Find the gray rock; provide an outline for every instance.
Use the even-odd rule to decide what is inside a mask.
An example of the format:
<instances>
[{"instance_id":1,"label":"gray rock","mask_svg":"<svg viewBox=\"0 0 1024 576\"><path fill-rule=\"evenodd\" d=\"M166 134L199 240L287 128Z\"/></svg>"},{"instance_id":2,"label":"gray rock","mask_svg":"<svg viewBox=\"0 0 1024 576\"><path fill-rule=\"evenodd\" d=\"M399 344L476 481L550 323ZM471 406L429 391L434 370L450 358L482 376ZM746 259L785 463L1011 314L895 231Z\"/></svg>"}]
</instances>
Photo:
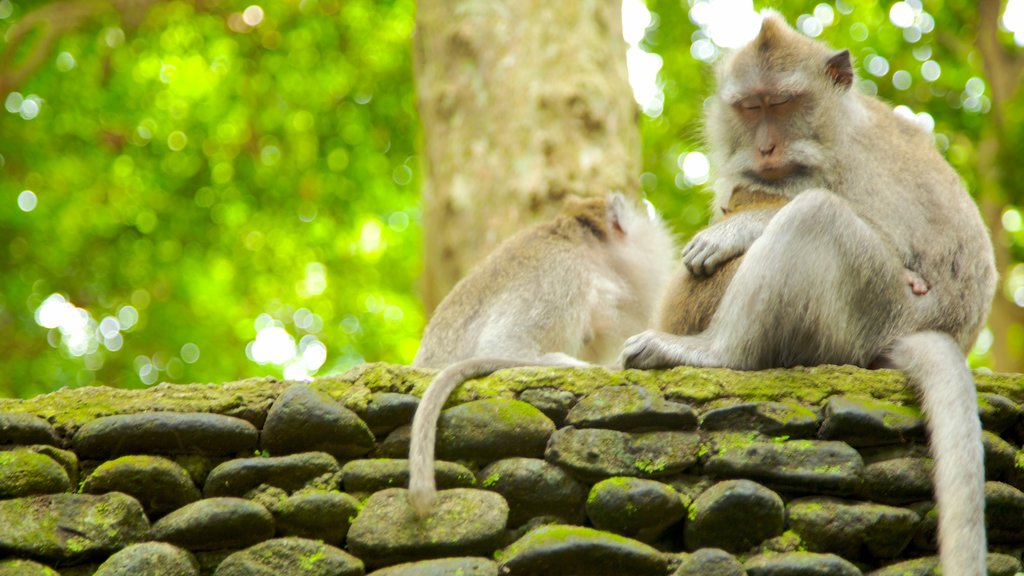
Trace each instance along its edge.
<instances>
[{"instance_id":1,"label":"gray rock","mask_svg":"<svg viewBox=\"0 0 1024 576\"><path fill-rule=\"evenodd\" d=\"M931 474L934 464L933 459L921 457L907 457L880 461L868 464L864 467L863 482L857 489L857 495L867 499L887 503L903 504L932 498L932 483Z\"/></svg>"},{"instance_id":2,"label":"gray rock","mask_svg":"<svg viewBox=\"0 0 1024 576\"><path fill-rule=\"evenodd\" d=\"M409 465L407 459L362 459L349 462L342 469L343 485L348 492L368 494L388 488L404 488L408 486L409 478ZM476 476L465 466L451 462L435 461L435 478L438 489L465 488L476 486Z\"/></svg>"},{"instance_id":3,"label":"gray rock","mask_svg":"<svg viewBox=\"0 0 1024 576\"><path fill-rule=\"evenodd\" d=\"M60 438L55 429L44 419L36 415L24 413L0 413L0 445L28 445L33 444L60 445Z\"/></svg>"},{"instance_id":4,"label":"gray rock","mask_svg":"<svg viewBox=\"0 0 1024 576\"><path fill-rule=\"evenodd\" d=\"M499 494L475 489L457 489L440 491L431 514L424 518L417 517L408 501L408 491L403 489L388 489L376 493L369 499L351 527L348 536L348 549L369 566L377 567L425 559L449 556L471 556L488 555L501 543L508 516L508 506Z\"/></svg>"},{"instance_id":5,"label":"gray rock","mask_svg":"<svg viewBox=\"0 0 1024 576\"><path fill-rule=\"evenodd\" d=\"M132 545L125 548L112 555L100 566L93 576L199 576L199 566L196 560L189 552L169 544L157 542L147 542Z\"/></svg>"},{"instance_id":6,"label":"gray rock","mask_svg":"<svg viewBox=\"0 0 1024 576\"><path fill-rule=\"evenodd\" d=\"M81 459L101 459L132 454L183 454L228 455L253 452L257 447L258 430L246 420L217 414L201 413L148 412L104 417L88 422L79 429L72 438L73 449Z\"/></svg>"},{"instance_id":7,"label":"gray rock","mask_svg":"<svg viewBox=\"0 0 1024 576\"><path fill-rule=\"evenodd\" d=\"M660 429L677 430L694 430L697 425L697 414L689 405L666 401L661 395L639 385L604 387L584 397L571 409L566 420L569 425L579 428L598 428L625 431L636 431Z\"/></svg>"},{"instance_id":8,"label":"gray rock","mask_svg":"<svg viewBox=\"0 0 1024 576\"><path fill-rule=\"evenodd\" d=\"M68 492L71 487L70 480L64 468L48 456L24 450L0 451L0 498L11 498L41 494Z\"/></svg>"},{"instance_id":9,"label":"gray rock","mask_svg":"<svg viewBox=\"0 0 1024 576\"><path fill-rule=\"evenodd\" d=\"M57 561L80 561L97 555L108 554L141 540L146 536L149 525L141 505L131 497L119 492L101 495L58 494L20 498L0 501L0 553Z\"/></svg>"},{"instance_id":10,"label":"gray rock","mask_svg":"<svg viewBox=\"0 0 1024 576\"><path fill-rule=\"evenodd\" d=\"M986 515L986 523L988 531L988 540L990 544L1014 544L1024 542L1024 492L1005 483L989 481L985 485Z\"/></svg>"},{"instance_id":11,"label":"gray rock","mask_svg":"<svg viewBox=\"0 0 1024 576\"><path fill-rule=\"evenodd\" d=\"M620 536L583 527L553 525L538 528L530 532L496 555L500 563L501 573L519 576L663 576L669 570L666 557L646 544Z\"/></svg>"},{"instance_id":12,"label":"gray rock","mask_svg":"<svg viewBox=\"0 0 1024 576\"><path fill-rule=\"evenodd\" d=\"M510 510L508 523L510 527L519 526L533 518L543 516L556 518L563 523L582 524L585 519L584 509L587 493L586 488L560 468L540 459L520 458L509 458L492 463L480 471L478 476L481 487L501 494L508 503Z\"/></svg>"},{"instance_id":13,"label":"gray rock","mask_svg":"<svg viewBox=\"0 0 1024 576\"><path fill-rule=\"evenodd\" d=\"M577 397L572 392L554 388L533 388L524 391L519 395L519 399L532 405L549 417L557 428L563 426L570 410L577 401Z\"/></svg>"},{"instance_id":14,"label":"gray rock","mask_svg":"<svg viewBox=\"0 0 1024 576\"><path fill-rule=\"evenodd\" d=\"M545 454L546 460L567 470L581 480L592 483L614 476L630 476L646 478L660 478L680 473L695 464L701 436L691 432L671 431L629 433L602 429L579 429L567 427L558 430L552 435Z\"/></svg>"},{"instance_id":15,"label":"gray rock","mask_svg":"<svg viewBox=\"0 0 1024 576\"><path fill-rule=\"evenodd\" d=\"M15 450L23 450L38 454L44 455L52 459L60 465L65 471L72 487L77 486L79 482L79 461L77 456L73 451L58 448L54 446L43 444L35 444L37 445L15 446L6 446L0 447L0 451Z\"/></svg>"},{"instance_id":16,"label":"gray rock","mask_svg":"<svg viewBox=\"0 0 1024 576\"><path fill-rule=\"evenodd\" d=\"M942 573L938 572L939 560L938 556L933 556L894 563L869 573L868 576L938 576ZM987 576L1016 576L1022 569L1021 561L1007 554L989 553L987 557Z\"/></svg>"},{"instance_id":17,"label":"gray rock","mask_svg":"<svg viewBox=\"0 0 1024 576\"><path fill-rule=\"evenodd\" d=\"M1000 434L1008 430L1018 421L1022 411L1020 406L1005 396L989 393L979 393L977 397L980 418L984 429Z\"/></svg>"},{"instance_id":18,"label":"gray rock","mask_svg":"<svg viewBox=\"0 0 1024 576\"><path fill-rule=\"evenodd\" d=\"M934 552L938 550L937 535L938 511L933 501L923 501L907 505L906 507L918 514L921 519L912 541L912 545L915 549Z\"/></svg>"},{"instance_id":19,"label":"gray rock","mask_svg":"<svg viewBox=\"0 0 1024 576\"><path fill-rule=\"evenodd\" d=\"M624 477L616 477L604 480L593 486L586 501L586 511L593 524L597 528L652 544L670 527L682 521L686 516L690 501L668 485L652 480Z\"/></svg>"},{"instance_id":20,"label":"gray rock","mask_svg":"<svg viewBox=\"0 0 1024 576\"><path fill-rule=\"evenodd\" d=\"M852 446L859 447L899 443L912 439L925 439L925 425L919 409L903 406L868 398L849 396L835 396L828 399L824 409L824 420L819 431L819 437L823 439L844 441Z\"/></svg>"},{"instance_id":21,"label":"gray rock","mask_svg":"<svg viewBox=\"0 0 1024 576\"><path fill-rule=\"evenodd\" d=\"M486 558L470 558L450 558L430 560L403 564L382 569L373 572L368 576L499 576L498 564Z\"/></svg>"},{"instance_id":22,"label":"gray rock","mask_svg":"<svg viewBox=\"0 0 1024 576\"><path fill-rule=\"evenodd\" d=\"M300 538L281 538L267 541L230 555L215 569L214 576L364 576L364 564L357 558L339 549L321 542Z\"/></svg>"},{"instance_id":23,"label":"gray rock","mask_svg":"<svg viewBox=\"0 0 1024 576\"><path fill-rule=\"evenodd\" d=\"M875 558L894 558L902 552L915 534L921 517L911 510L867 502L852 502L832 498L810 497L791 501L787 507L788 526L802 538L809 550L816 552L834 552L846 558L861 558L869 555Z\"/></svg>"},{"instance_id":24,"label":"gray rock","mask_svg":"<svg viewBox=\"0 0 1024 576\"><path fill-rule=\"evenodd\" d=\"M0 576L61 576L58 572L47 566L29 560L19 559L10 559L6 560L0 560Z\"/></svg>"},{"instance_id":25,"label":"gray rock","mask_svg":"<svg viewBox=\"0 0 1024 576\"><path fill-rule=\"evenodd\" d=\"M806 552L793 552L778 554L757 556L746 561L744 568L749 576L861 576L862 572L854 565L841 557L831 554L822 554Z\"/></svg>"},{"instance_id":26,"label":"gray rock","mask_svg":"<svg viewBox=\"0 0 1024 576\"><path fill-rule=\"evenodd\" d=\"M404 459L408 457L410 449L411 425L405 425L397 428L390 433L369 453L368 457L375 459Z\"/></svg>"},{"instance_id":27,"label":"gray rock","mask_svg":"<svg viewBox=\"0 0 1024 576\"><path fill-rule=\"evenodd\" d=\"M705 473L722 478L744 478L757 481L775 489L803 492L835 494L851 494L860 482L863 463L859 453L844 442L805 440L791 440L782 442L762 441L757 434L716 433L712 436L704 469Z\"/></svg>"},{"instance_id":28,"label":"gray rock","mask_svg":"<svg viewBox=\"0 0 1024 576\"><path fill-rule=\"evenodd\" d=\"M364 455L374 447L375 439L368 426L353 412L344 407L327 395L302 384L295 384L284 391L270 409L261 436L261 447L273 456L314 451L327 452L341 461Z\"/></svg>"},{"instance_id":29,"label":"gray rock","mask_svg":"<svg viewBox=\"0 0 1024 576\"><path fill-rule=\"evenodd\" d=\"M984 461L986 472L986 478L990 480L1000 479L1008 472L1014 468L1017 449L1008 442L997 435L987 431L983 431Z\"/></svg>"},{"instance_id":30,"label":"gray rock","mask_svg":"<svg viewBox=\"0 0 1024 576\"><path fill-rule=\"evenodd\" d=\"M98 494L110 492L122 492L135 498L140 502L150 518L157 518L201 498L201 494L186 471L172 461L161 457L141 455L143 456L127 456L106 462L95 469L85 480L81 489L83 493Z\"/></svg>"},{"instance_id":31,"label":"gray rock","mask_svg":"<svg viewBox=\"0 0 1024 576\"><path fill-rule=\"evenodd\" d=\"M690 506L689 519L684 530L684 539L687 549L692 551L702 548L719 548L734 553L742 553L768 539L781 535L785 524L785 507L780 496L767 488L748 480L732 480L718 483L699 496Z\"/></svg>"},{"instance_id":32,"label":"gray rock","mask_svg":"<svg viewBox=\"0 0 1024 576\"><path fill-rule=\"evenodd\" d=\"M683 556L677 569L673 572L671 576L747 576L743 566L736 558L723 550L711 548L705 548Z\"/></svg>"},{"instance_id":33,"label":"gray rock","mask_svg":"<svg viewBox=\"0 0 1024 576\"><path fill-rule=\"evenodd\" d=\"M796 403L762 402L740 404L714 409L704 414L701 420L701 428L708 431L756 431L767 436L776 437L807 438L814 437L817 432L819 421L818 415L812 410Z\"/></svg>"},{"instance_id":34,"label":"gray rock","mask_svg":"<svg viewBox=\"0 0 1024 576\"><path fill-rule=\"evenodd\" d=\"M418 406L420 399L413 395L385 392L373 394L370 398L365 412L362 417L374 435L378 436L389 433L397 427L410 424Z\"/></svg>"},{"instance_id":35,"label":"gray rock","mask_svg":"<svg viewBox=\"0 0 1024 576\"><path fill-rule=\"evenodd\" d=\"M285 456L241 458L224 462L212 470L207 477L203 492L206 497L233 496L242 496L257 486L264 484L280 488L290 493L299 490L318 478L332 474L340 477L340 468L336 459L327 452L309 452ZM334 488L339 487L336 482Z\"/></svg>"},{"instance_id":36,"label":"gray rock","mask_svg":"<svg viewBox=\"0 0 1024 576\"><path fill-rule=\"evenodd\" d=\"M554 424L539 410L522 401L500 398L493 398L464 403L444 411L439 419L436 450L438 458L482 462L487 462L510 457L540 457L543 453L548 440L555 429Z\"/></svg>"},{"instance_id":37,"label":"gray rock","mask_svg":"<svg viewBox=\"0 0 1024 576\"><path fill-rule=\"evenodd\" d=\"M272 511L276 520L277 536L294 536L322 540L329 544L339 545L344 542L352 522L358 513L359 503L356 499L346 493L326 491L304 491L289 497L278 504Z\"/></svg>"},{"instance_id":38,"label":"gray rock","mask_svg":"<svg viewBox=\"0 0 1024 576\"><path fill-rule=\"evenodd\" d=\"M274 520L270 512L260 505L240 498L207 498L182 507L156 522L151 529L151 539L172 543L192 551L245 547L272 538L275 530Z\"/></svg>"}]
</instances>

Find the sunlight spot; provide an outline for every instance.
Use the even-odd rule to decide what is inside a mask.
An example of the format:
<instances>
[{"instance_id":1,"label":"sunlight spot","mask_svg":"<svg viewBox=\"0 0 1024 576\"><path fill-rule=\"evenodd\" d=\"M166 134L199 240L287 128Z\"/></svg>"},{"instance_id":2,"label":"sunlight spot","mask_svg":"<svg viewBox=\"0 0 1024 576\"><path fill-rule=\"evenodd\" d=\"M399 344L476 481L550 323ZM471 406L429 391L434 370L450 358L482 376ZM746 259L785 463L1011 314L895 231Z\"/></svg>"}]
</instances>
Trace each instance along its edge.
<instances>
[{"instance_id":1,"label":"sunlight spot","mask_svg":"<svg viewBox=\"0 0 1024 576\"><path fill-rule=\"evenodd\" d=\"M924 79L930 82L936 81L941 76L941 67L935 60L926 60L921 67L921 74Z\"/></svg>"},{"instance_id":2,"label":"sunlight spot","mask_svg":"<svg viewBox=\"0 0 1024 576\"><path fill-rule=\"evenodd\" d=\"M299 286L298 292L300 297L307 298L323 294L327 287L328 283L326 271L326 267L321 263L317 262L311 262L306 265L305 270L305 275Z\"/></svg>"},{"instance_id":3,"label":"sunlight spot","mask_svg":"<svg viewBox=\"0 0 1024 576\"><path fill-rule=\"evenodd\" d=\"M901 1L893 4L890 10L889 17L893 24L900 28L907 28L914 24L915 14L913 7L907 2Z\"/></svg>"},{"instance_id":4,"label":"sunlight spot","mask_svg":"<svg viewBox=\"0 0 1024 576\"><path fill-rule=\"evenodd\" d=\"M703 29L712 42L723 48L737 48L751 41L759 33L762 18L754 9L752 0L697 0L690 11L690 18Z\"/></svg>"},{"instance_id":5,"label":"sunlight spot","mask_svg":"<svg viewBox=\"0 0 1024 576\"><path fill-rule=\"evenodd\" d=\"M691 152L681 155L678 163L683 173L684 181L690 185L700 185L708 182L710 171L710 166L708 158L702 152Z\"/></svg>"},{"instance_id":6,"label":"sunlight spot","mask_svg":"<svg viewBox=\"0 0 1024 576\"><path fill-rule=\"evenodd\" d=\"M76 62L72 54L66 51L64 51L59 53L56 59L56 66L59 71L63 72L67 72L75 68Z\"/></svg>"},{"instance_id":7,"label":"sunlight spot","mask_svg":"<svg viewBox=\"0 0 1024 576\"><path fill-rule=\"evenodd\" d=\"M198 361L200 354L200 348L195 344L190 342L183 345L180 352L180 356L185 363L192 364Z\"/></svg>"},{"instance_id":8,"label":"sunlight spot","mask_svg":"<svg viewBox=\"0 0 1024 576\"><path fill-rule=\"evenodd\" d=\"M877 77L885 76L889 70L889 64L886 58L874 54L870 54L864 58L864 65L868 72Z\"/></svg>"},{"instance_id":9,"label":"sunlight spot","mask_svg":"<svg viewBox=\"0 0 1024 576\"><path fill-rule=\"evenodd\" d=\"M982 330L977 339L974 347L971 354L985 354L989 352L994 341L993 333L987 327Z\"/></svg>"},{"instance_id":10,"label":"sunlight spot","mask_svg":"<svg viewBox=\"0 0 1024 576\"><path fill-rule=\"evenodd\" d=\"M282 365L292 359L296 354L296 346L294 338L281 326L267 326L257 332L256 339L250 344L251 359L260 364L272 363Z\"/></svg>"},{"instance_id":11,"label":"sunlight spot","mask_svg":"<svg viewBox=\"0 0 1024 576\"><path fill-rule=\"evenodd\" d=\"M250 27L256 27L263 21L264 15L263 9L257 5L250 5L243 11L242 16L243 21Z\"/></svg>"},{"instance_id":12,"label":"sunlight spot","mask_svg":"<svg viewBox=\"0 0 1024 576\"><path fill-rule=\"evenodd\" d=\"M813 38L820 36L823 31L824 27L823 23L815 16L809 15L800 15L797 20L797 28L804 34Z\"/></svg>"},{"instance_id":13,"label":"sunlight spot","mask_svg":"<svg viewBox=\"0 0 1024 576\"><path fill-rule=\"evenodd\" d=\"M24 190L19 195L17 199L17 203L20 209L24 212L31 212L36 208L38 201L36 194L29 190Z\"/></svg>"},{"instance_id":14,"label":"sunlight spot","mask_svg":"<svg viewBox=\"0 0 1024 576\"><path fill-rule=\"evenodd\" d=\"M359 244L360 251L367 254L375 254L382 250L382 228L380 223L375 219L370 219L365 221L360 231Z\"/></svg>"},{"instance_id":15,"label":"sunlight spot","mask_svg":"<svg viewBox=\"0 0 1024 576\"><path fill-rule=\"evenodd\" d=\"M912 78L909 72L903 70L899 70L893 74L892 80L893 86L899 90L908 90L912 84Z\"/></svg>"},{"instance_id":16,"label":"sunlight spot","mask_svg":"<svg viewBox=\"0 0 1024 576\"><path fill-rule=\"evenodd\" d=\"M170 150L175 151L181 151L186 147L188 140L187 135L181 131L173 131L168 135L167 144Z\"/></svg>"},{"instance_id":17,"label":"sunlight spot","mask_svg":"<svg viewBox=\"0 0 1024 576\"><path fill-rule=\"evenodd\" d=\"M831 26L835 21L835 17L833 9L829 4L821 3L816 6L813 11L813 15L825 26Z\"/></svg>"},{"instance_id":18,"label":"sunlight spot","mask_svg":"<svg viewBox=\"0 0 1024 576\"><path fill-rule=\"evenodd\" d=\"M1003 213L1001 219L1002 227L1007 231L1013 233L1020 231L1022 224L1022 216L1019 210L1015 208L1007 208Z\"/></svg>"}]
</instances>

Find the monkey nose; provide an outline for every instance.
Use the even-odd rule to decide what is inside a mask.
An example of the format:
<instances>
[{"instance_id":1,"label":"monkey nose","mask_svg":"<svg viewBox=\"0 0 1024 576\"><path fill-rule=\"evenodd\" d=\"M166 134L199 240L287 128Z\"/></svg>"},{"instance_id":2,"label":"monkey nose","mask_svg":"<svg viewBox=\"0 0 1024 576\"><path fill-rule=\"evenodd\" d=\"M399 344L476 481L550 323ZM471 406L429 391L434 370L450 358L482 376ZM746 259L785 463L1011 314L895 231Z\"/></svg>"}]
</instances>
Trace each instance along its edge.
<instances>
[{"instance_id":1,"label":"monkey nose","mask_svg":"<svg viewBox=\"0 0 1024 576\"><path fill-rule=\"evenodd\" d=\"M777 147L773 144L764 147L760 147L760 152L763 157L767 157L772 155Z\"/></svg>"}]
</instances>

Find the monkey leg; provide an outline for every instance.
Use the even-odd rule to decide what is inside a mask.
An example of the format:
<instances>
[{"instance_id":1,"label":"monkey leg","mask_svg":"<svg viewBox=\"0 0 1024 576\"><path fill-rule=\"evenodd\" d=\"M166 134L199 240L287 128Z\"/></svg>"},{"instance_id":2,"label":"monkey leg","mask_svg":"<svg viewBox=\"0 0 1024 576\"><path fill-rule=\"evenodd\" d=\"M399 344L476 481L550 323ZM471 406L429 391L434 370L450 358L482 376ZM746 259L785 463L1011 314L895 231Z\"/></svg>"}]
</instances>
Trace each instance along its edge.
<instances>
[{"instance_id":1,"label":"monkey leg","mask_svg":"<svg viewBox=\"0 0 1024 576\"><path fill-rule=\"evenodd\" d=\"M683 337L650 330L627 340L622 357L624 366L639 368L661 368L679 365L710 366L750 369L831 363L865 366L908 325L916 310L904 280L904 268L894 252L841 198L825 190L809 190L798 195L776 215L746 253L704 333Z\"/></svg>"}]
</instances>

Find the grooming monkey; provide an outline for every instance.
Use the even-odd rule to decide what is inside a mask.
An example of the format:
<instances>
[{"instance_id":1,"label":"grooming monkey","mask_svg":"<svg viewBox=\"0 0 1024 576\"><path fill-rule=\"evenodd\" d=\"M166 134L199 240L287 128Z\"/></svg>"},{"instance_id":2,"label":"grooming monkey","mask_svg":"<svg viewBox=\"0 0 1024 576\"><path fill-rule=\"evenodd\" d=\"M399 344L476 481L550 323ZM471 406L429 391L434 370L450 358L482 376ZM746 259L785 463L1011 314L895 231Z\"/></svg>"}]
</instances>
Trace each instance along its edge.
<instances>
[{"instance_id":1,"label":"grooming monkey","mask_svg":"<svg viewBox=\"0 0 1024 576\"><path fill-rule=\"evenodd\" d=\"M757 38L724 59L717 70L718 87L708 111L707 128L713 163L717 167L716 204L726 207L734 189L751 187L791 199L774 213L740 212L699 233L685 252L684 267L707 275L737 255L744 254L704 332L683 336L649 330L627 340L622 359L627 367L652 368L686 365L755 369L819 364L888 365L903 369L920 396L929 426L939 518L940 559L944 575L984 576L987 543L984 526L983 455L974 384L963 357L982 328L995 290L996 276L991 243L978 210L957 176L933 146L930 136L877 100L851 90L854 78L849 53L834 51L791 30L779 16L768 13Z\"/></svg>"},{"instance_id":2,"label":"grooming monkey","mask_svg":"<svg viewBox=\"0 0 1024 576\"><path fill-rule=\"evenodd\" d=\"M605 198L584 200L569 199L557 218L511 237L454 287L439 305L427 327L413 365L443 369L428 386L413 419L410 452L410 502L421 517L429 512L436 494L434 474L434 451L437 423L442 408L451 392L465 380L489 374L499 369L529 365L586 366L590 363L614 365L625 338L651 326L654 308L667 283L673 265L674 239L660 219L644 210L638 210L618 193Z\"/></svg>"}]
</instances>

